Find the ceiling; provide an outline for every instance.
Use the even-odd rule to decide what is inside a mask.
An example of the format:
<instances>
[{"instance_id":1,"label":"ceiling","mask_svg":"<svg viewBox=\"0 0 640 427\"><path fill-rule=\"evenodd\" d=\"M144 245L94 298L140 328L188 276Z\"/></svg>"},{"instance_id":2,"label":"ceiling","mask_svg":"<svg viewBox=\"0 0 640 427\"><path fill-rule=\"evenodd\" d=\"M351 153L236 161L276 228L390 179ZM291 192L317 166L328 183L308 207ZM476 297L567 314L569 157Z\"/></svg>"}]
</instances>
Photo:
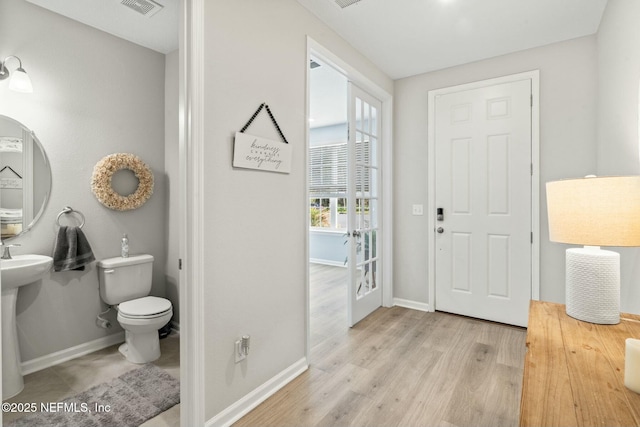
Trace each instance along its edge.
<instances>
[{"instance_id":1,"label":"ceiling","mask_svg":"<svg viewBox=\"0 0 640 427\"><path fill-rule=\"evenodd\" d=\"M153 0L164 6L159 12L149 17L142 15L121 4L123 0L27 0L27 1L57 13L145 47L166 54L178 49L179 9L180 0Z\"/></svg>"},{"instance_id":2,"label":"ceiling","mask_svg":"<svg viewBox=\"0 0 640 427\"><path fill-rule=\"evenodd\" d=\"M310 104L309 119L311 128L317 128L347 122L347 78L326 64L322 64L319 60L314 60L322 66L310 70Z\"/></svg>"},{"instance_id":3,"label":"ceiling","mask_svg":"<svg viewBox=\"0 0 640 427\"><path fill-rule=\"evenodd\" d=\"M607 0L361 0L343 9L333 0L296 0L338 33L393 79L397 79L587 35L593 34L597 31ZM179 8L180 0L154 0L165 7L152 17L145 17L122 5L122 0L26 0L32 3L135 43L162 53L168 53L178 48Z\"/></svg>"},{"instance_id":4,"label":"ceiling","mask_svg":"<svg viewBox=\"0 0 640 427\"><path fill-rule=\"evenodd\" d=\"M608 0L362 0L343 9L332 0L296 0L333 29L393 79L424 73L596 33L606 4Z\"/></svg>"},{"instance_id":5,"label":"ceiling","mask_svg":"<svg viewBox=\"0 0 640 427\"><path fill-rule=\"evenodd\" d=\"M332 0L296 0L333 29L393 79L397 79L587 35L597 32L607 0L361 0L343 9ZM122 5L123 0L26 0L32 3L132 42L165 54L178 49L179 8L180 0L154 0L164 7L156 14L150 17L143 16ZM327 65L312 71L311 127L319 127L341 122L346 114L346 83L343 77L334 73Z\"/></svg>"}]
</instances>

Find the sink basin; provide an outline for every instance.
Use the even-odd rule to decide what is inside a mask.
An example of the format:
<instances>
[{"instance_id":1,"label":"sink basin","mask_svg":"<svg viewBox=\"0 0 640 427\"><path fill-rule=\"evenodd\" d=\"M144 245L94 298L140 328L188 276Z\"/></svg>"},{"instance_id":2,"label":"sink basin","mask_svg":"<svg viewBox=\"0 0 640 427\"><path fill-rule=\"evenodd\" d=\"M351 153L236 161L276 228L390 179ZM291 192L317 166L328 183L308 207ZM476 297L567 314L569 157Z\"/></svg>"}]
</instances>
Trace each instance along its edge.
<instances>
[{"instance_id":1,"label":"sink basin","mask_svg":"<svg viewBox=\"0 0 640 427\"><path fill-rule=\"evenodd\" d=\"M15 288L32 283L42 278L51 268L53 261L51 257L43 255L31 254L26 255L16 255L11 259L6 260L4 259L0 260L1 282L2 291Z\"/></svg>"}]
</instances>

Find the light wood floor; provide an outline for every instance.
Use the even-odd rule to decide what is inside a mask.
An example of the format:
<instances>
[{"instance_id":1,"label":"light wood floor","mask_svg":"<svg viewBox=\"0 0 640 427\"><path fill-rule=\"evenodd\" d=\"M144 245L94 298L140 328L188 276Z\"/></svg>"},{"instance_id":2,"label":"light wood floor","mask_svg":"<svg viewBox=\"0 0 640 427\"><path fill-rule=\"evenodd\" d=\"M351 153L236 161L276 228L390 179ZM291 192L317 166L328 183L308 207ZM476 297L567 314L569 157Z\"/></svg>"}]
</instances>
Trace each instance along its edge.
<instances>
[{"instance_id":1,"label":"light wood floor","mask_svg":"<svg viewBox=\"0 0 640 427\"><path fill-rule=\"evenodd\" d=\"M351 329L346 327L346 269L311 264L311 314L312 350L309 369L240 420L234 425L240 426L514 426L518 424L519 405L525 349L525 329L443 313L428 313L397 307L379 309Z\"/></svg>"}]
</instances>

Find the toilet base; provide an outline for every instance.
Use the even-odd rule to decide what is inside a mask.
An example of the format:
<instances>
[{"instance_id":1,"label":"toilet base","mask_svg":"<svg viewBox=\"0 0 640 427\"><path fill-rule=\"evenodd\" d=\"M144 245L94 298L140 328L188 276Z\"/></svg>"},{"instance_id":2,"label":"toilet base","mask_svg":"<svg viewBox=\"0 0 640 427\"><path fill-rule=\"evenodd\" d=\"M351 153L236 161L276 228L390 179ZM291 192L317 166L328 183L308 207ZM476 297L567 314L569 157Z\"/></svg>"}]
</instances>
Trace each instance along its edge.
<instances>
[{"instance_id":1,"label":"toilet base","mask_svg":"<svg viewBox=\"0 0 640 427\"><path fill-rule=\"evenodd\" d=\"M160 350L159 339L157 330L147 333L136 333L134 334L125 330L125 342L119 348L120 353L130 362L138 364L142 364L155 361L159 358L161 354Z\"/></svg>"}]
</instances>

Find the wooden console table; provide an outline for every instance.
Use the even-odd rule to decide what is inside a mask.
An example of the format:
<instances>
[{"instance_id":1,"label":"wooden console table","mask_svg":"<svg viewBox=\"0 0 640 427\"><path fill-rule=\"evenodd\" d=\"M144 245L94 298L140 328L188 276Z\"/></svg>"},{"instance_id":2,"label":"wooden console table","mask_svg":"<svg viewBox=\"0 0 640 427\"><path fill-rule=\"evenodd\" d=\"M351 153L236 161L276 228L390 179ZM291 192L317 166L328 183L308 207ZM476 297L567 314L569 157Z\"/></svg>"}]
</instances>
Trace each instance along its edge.
<instances>
[{"instance_id":1,"label":"wooden console table","mask_svg":"<svg viewBox=\"0 0 640 427\"><path fill-rule=\"evenodd\" d=\"M640 395L628 390L624 385L625 338L640 338L640 316L623 313L621 323L617 325L598 325L576 320L565 314L565 305L536 301L532 301L530 307L527 341L528 348L525 361L519 426L640 426Z\"/></svg>"}]
</instances>

